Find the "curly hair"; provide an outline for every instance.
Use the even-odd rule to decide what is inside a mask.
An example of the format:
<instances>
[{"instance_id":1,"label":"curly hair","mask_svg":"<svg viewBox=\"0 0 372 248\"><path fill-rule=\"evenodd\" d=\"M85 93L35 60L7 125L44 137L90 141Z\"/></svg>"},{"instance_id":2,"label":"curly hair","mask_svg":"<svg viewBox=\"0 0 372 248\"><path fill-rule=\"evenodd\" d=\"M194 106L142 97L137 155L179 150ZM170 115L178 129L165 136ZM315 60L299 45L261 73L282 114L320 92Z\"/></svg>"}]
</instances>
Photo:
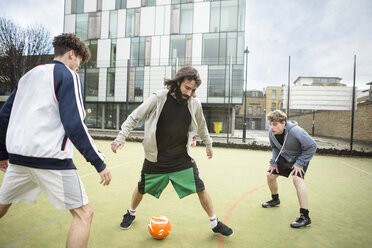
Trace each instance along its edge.
<instances>
[{"instance_id":1,"label":"curly hair","mask_svg":"<svg viewBox=\"0 0 372 248\"><path fill-rule=\"evenodd\" d=\"M270 122L278 122L282 123L286 121L287 119L287 117L285 113L279 110L274 110L276 111L272 111L267 114L267 120Z\"/></svg>"},{"instance_id":2,"label":"curly hair","mask_svg":"<svg viewBox=\"0 0 372 248\"><path fill-rule=\"evenodd\" d=\"M182 68L181 68L172 79L165 79L164 81L164 85L168 88L170 92L176 92L177 88L179 88L178 82L179 83L181 83L186 79L191 81L194 80L197 87L199 87L200 86L202 82L199 75L198 71L194 68L190 66L186 66ZM195 96L195 93L193 93L193 96Z\"/></svg>"},{"instance_id":3,"label":"curly hair","mask_svg":"<svg viewBox=\"0 0 372 248\"><path fill-rule=\"evenodd\" d=\"M90 52L88 47L87 46L76 34L72 33L62 33L61 35L54 37L53 43L52 44L54 48L54 55L56 56L60 56L64 55L67 51L73 50L76 56L81 56L82 60L81 65L88 61L90 58Z\"/></svg>"}]
</instances>

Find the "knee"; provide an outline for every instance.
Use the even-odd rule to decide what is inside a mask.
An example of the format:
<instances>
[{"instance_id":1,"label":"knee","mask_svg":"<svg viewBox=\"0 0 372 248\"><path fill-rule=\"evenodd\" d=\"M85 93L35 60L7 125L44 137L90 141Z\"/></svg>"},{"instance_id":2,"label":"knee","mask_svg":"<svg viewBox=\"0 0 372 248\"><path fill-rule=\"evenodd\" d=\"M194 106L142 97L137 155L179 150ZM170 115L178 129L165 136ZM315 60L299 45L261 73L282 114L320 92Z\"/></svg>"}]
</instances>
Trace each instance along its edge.
<instances>
[{"instance_id":1,"label":"knee","mask_svg":"<svg viewBox=\"0 0 372 248\"><path fill-rule=\"evenodd\" d=\"M267 180L270 181L275 181L276 179L276 175L275 177L272 173L271 176L268 172L267 174Z\"/></svg>"},{"instance_id":2,"label":"knee","mask_svg":"<svg viewBox=\"0 0 372 248\"><path fill-rule=\"evenodd\" d=\"M302 178L297 176L293 176L293 183L296 188L302 184L303 184L303 179Z\"/></svg>"},{"instance_id":3,"label":"knee","mask_svg":"<svg viewBox=\"0 0 372 248\"><path fill-rule=\"evenodd\" d=\"M91 223L94 215L94 210L92 206L88 204L72 211L72 213L75 218L79 218L82 222L89 223Z\"/></svg>"}]
</instances>

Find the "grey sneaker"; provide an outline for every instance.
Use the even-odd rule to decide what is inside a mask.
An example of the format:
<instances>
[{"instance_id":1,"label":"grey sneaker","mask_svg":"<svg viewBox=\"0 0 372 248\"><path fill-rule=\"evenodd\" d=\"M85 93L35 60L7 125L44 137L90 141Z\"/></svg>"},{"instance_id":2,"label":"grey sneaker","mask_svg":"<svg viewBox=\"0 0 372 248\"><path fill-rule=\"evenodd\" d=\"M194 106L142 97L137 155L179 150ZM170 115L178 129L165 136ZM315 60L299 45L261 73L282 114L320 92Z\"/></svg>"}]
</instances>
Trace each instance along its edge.
<instances>
[{"instance_id":1,"label":"grey sneaker","mask_svg":"<svg viewBox=\"0 0 372 248\"><path fill-rule=\"evenodd\" d=\"M280 204L280 200L278 199L273 199L269 201L263 203L262 206L263 208L267 208L277 206L281 205Z\"/></svg>"},{"instance_id":2,"label":"grey sneaker","mask_svg":"<svg viewBox=\"0 0 372 248\"><path fill-rule=\"evenodd\" d=\"M129 229L134 221L135 220L135 216L132 216L129 212L129 210L127 210L127 212L123 217L123 219L120 225L120 228L124 230Z\"/></svg>"},{"instance_id":3,"label":"grey sneaker","mask_svg":"<svg viewBox=\"0 0 372 248\"><path fill-rule=\"evenodd\" d=\"M218 223L216 227L212 229L214 233L223 235L224 236L229 237L227 236L232 236L234 234L233 230L224 224L220 221L218 221Z\"/></svg>"}]
</instances>

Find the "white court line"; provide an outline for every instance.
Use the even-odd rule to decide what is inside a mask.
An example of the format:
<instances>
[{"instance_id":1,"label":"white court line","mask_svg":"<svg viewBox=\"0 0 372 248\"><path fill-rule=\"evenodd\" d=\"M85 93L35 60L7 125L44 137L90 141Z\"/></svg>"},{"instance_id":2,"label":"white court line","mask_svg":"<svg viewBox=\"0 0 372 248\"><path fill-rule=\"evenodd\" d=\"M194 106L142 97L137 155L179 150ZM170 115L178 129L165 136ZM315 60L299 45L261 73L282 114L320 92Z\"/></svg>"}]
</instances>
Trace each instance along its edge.
<instances>
[{"instance_id":1,"label":"white court line","mask_svg":"<svg viewBox=\"0 0 372 248\"><path fill-rule=\"evenodd\" d=\"M371 176L372 176L372 173L369 172L364 170L357 167L355 167L346 163L342 163L345 164L347 166L359 171L360 171Z\"/></svg>"},{"instance_id":2,"label":"white court line","mask_svg":"<svg viewBox=\"0 0 372 248\"><path fill-rule=\"evenodd\" d=\"M120 167L125 165L128 164L136 162L143 160L144 159L136 159L138 160L133 160L125 162L119 165L111 166L108 168L112 169ZM95 174L97 174L96 170L95 172L93 172L80 176L82 178Z\"/></svg>"}]
</instances>

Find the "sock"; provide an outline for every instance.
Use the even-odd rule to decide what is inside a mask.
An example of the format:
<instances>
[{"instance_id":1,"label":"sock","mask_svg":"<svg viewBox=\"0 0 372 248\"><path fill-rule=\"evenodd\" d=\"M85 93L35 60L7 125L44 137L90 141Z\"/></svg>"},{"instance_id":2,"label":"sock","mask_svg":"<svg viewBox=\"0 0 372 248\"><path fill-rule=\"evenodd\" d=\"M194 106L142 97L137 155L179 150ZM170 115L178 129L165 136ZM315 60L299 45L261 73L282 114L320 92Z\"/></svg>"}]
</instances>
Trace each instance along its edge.
<instances>
[{"instance_id":1,"label":"sock","mask_svg":"<svg viewBox=\"0 0 372 248\"><path fill-rule=\"evenodd\" d=\"M212 229L216 227L218 222L216 216L212 216L214 217L209 217L210 223L211 223L211 227Z\"/></svg>"},{"instance_id":2,"label":"sock","mask_svg":"<svg viewBox=\"0 0 372 248\"><path fill-rule=\"evenodd\" d=\"M136 210L132 210L131 208L127 211L129 211L130 215L135 216L136 216Z\"/></svg>"},{"instance_id":3,"label":"sock","mask_svg":"<svg viewBox=\"0 0 372 248\"><path fill-rule=\"evenodd\" d=\"M309 210L308 209L300 208L300 214L307 218L309 217Z\"/></svg>"},{"instance_id":4,"label":"sock","mask_svg":"<svg viewBox=\"0 0 372 248\"><path fill-rule=\"evenodd\" d=\"M272 199L278 200L279 198L279 194L272 194Z\"/></svg>"}]
</instances>

